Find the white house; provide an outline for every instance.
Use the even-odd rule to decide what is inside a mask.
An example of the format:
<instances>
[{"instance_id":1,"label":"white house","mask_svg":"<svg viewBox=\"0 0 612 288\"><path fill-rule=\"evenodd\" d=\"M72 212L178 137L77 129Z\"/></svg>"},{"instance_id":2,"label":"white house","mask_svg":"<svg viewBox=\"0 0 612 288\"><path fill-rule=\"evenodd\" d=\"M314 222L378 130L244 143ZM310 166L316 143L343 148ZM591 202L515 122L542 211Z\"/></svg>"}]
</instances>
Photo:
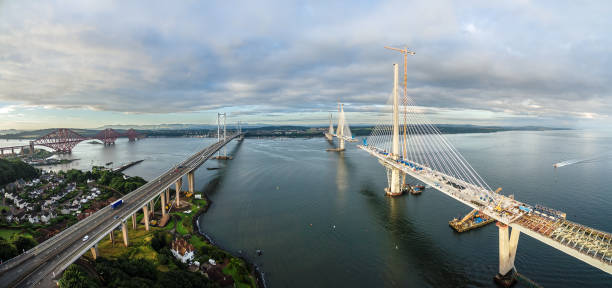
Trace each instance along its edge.
<instances>
[{"instance_id":1,"label":"white house","mask_svg":"<svg viewBox=\"0 0 612 288\"><path fill-rule=\"evenodd\" d=\"M193 261L194 255L194 249L193 245L192 245L185 240L181 238L177 238L172 244L172 247L171 251L175 257L181 261L183 263L190 263Z\"/></svg>"}]
</instances>

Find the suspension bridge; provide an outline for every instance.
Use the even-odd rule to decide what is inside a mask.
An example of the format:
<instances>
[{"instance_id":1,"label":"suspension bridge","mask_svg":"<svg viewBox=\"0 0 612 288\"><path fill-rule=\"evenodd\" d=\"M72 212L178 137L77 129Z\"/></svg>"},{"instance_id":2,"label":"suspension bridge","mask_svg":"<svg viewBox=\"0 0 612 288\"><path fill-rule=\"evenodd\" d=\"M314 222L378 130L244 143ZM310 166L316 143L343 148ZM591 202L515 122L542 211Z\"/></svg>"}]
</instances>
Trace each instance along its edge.
<instances>
[{"instance_id":1,"label":"suspension bridge","mask_svg":"<svg viewBox=\"0 0 612 288\"><path fill-rule=\"evenodd\" d=\"M169 216L166 210L166 203L170 204L170 208L182 206L180 198L184 176L187 176L188 186L187 196L195 192L195 171L216 153L234 139L241 139L244 135L240 130L226 134L225 123L225 115L222 122L218 122L218 130L217 141L192 155L142 186L121 198L123 204L117 208L109 206L103 208L22 254L5 262L0 265L0 287L45 287L50 285L51 280L61 276L62 271L88 251L92 253L94 259L99 256L97 243L109 235L114 244L115 230L120 229L122 233L124 246L129 246L127 221L131 217L133 229L137 229L136 213L142 210L145 229L149 231L151 218L155 215L153 210L157 199L161 200L162 219ZM175 186L175 198L171 200L170 186Z\"/></svg>"},{"instance_id":2,"label":"suspension bridge","mask_svg":"<svg viewBox=\"0 0 612 288\"><path fill-rule=\"evenodd\" d=\"M495 278L497 282L503 285L513 284L515 270L514 261L518 245L519 235L523 233L608 273L612 274L612 237L610 233L584 226L566 219L566 214L557 210L536 205L534 206L500 194L493 190L451 143L417 110L414 102L407 94L406 77L404 73L403 97L400 99L398 84L398 65L393 63L394 81L390 104L392 112L391 116L375 126L370 135L358 147L376 158L386 168L388 185L385 189L385 193L390 196L400 196L405 190L404 182L407 175L420 181L456 200L496 220L499 232L499 270ZM406 63L406 56L415 54L405 49L393 49L404 53L404 67Z\"/></svg>"},{"instance_id":3,"label":"suspension bridge","mask_svg":"<svg viewBox=\"0 0 612 288\"><path fill-rule=\"evenodd\" d=\"M14 146L8 147L0 147L0 156L7 155L14 155L18 153L23 155L26 148L29 148L29 153L33 153L35 144L36 145L44 146L50 148L59 153L70 153L75 146L81 142L87 140L99 140L106 146L114 145L117 139L121 137L125 137L129 139L129 141L135 141L145 137L145 135L134 130L135 129L130 129L123 133L110 128L105 129L99 132L95 135L91 137L84 136L70 129L60 128L36 139L37 140L30 141L29 145ZM5 154L5 150L10 153Z\"/></svg>"}]
</instances>

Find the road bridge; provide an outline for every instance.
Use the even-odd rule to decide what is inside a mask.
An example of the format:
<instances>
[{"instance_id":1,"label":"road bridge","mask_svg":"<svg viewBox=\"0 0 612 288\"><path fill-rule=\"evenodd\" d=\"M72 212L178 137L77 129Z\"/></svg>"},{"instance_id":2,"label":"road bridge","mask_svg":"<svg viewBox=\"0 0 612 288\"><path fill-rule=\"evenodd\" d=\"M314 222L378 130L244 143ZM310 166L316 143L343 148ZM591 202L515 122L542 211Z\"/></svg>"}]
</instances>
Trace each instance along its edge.
<instances>
[{"instance_id":1,"label":"road bridge","mask_svg":"<svg viewBox=\"0 0 612 288\"><path fill-rule=\"evenodd\" d=\"M520 234L525 234L607 273L612 274L612 234L566 220L566 213L537 205L531 205L517 200L512 196L506 196L496 193L472 167L462 155L441 135L440 131L419 113L411 99L404 93L403 137L400 137L400 102L398 90L398 66L394 64L394 83L392 95L393 113L388 122L377 125L359 148L374 156L387 169L388 187L384 189L388 196L399 196L406 190L404 182L407 175L496 220L499 232L499 272L495 279L502 285L511 285L514 280L514 262Z\"/></svg>"},{"instance_id":2,"label":"road bridge","mask_svg":"<svg viewBox=\"0 0 612 288\"><path fill-rule=\"evenodd\" d=\"M124 245L130 245L127 236L127 220L135 215L138 211L143 210L145 222L145 228L149 230L149 205L156 197L160 197L163 203L169 199L169 188L175 184L176 190L176 204L180 202L180 194L183 176L187 175L189 183L189 192L194 193L194 171L210 158L220 149L235 138L242 137L242 133L235 133L199 151L154 179L132 192L123 197L124 204L115 210L108 206L66 229L44 242L22 254L0 265L0 282L2 286L17 287L39 287L42 280L56 278L70 265L90 249L95 258L97 254L97 243L117 228L121 226ZM165 205L162 205L162 213L166 214ZM87 234L88 240L82 241Z\"/></svg>"}]
</instances>

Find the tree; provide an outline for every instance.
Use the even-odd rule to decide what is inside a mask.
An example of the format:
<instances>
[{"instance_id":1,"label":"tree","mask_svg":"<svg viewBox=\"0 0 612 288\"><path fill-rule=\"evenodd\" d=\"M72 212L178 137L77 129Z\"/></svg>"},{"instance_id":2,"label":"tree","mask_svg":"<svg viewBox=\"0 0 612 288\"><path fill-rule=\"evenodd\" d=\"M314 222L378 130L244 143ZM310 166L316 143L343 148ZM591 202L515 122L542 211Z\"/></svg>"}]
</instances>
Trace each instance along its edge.
<instances>
[{"instance_id":1,"label":"tree","mask_svg":"<svg viewBox=\"0 0 612 288\"><path fill-rule=\"evenodd\" d=\"M59 281L59 287L81 288L96 287L100 287L96 282L89 278L87 276L80 268L80 267L72 263L64 272L61 279Z\"/></svg>"},{"instance_id":2,"label":"tree","mask_svg":"<svg viewBox=\"0 0 612 288\"><path fill-rule=\"evenodd\" d=\"M25 250L28 250L32 248L37 245L37 243L33 238L21 235L15 234L13 234L12 239L13 243L15 246L18 252L20 253Z\"/></svg>"},{"instance_id":3,"label":"tree","mask_svg":"<svg viewBox=\"0 0 612 288\"><path fill-rule=\"evenodd\" d=\"M2 237L0 237L0 258L3 262L4 261L8 260L18 255L17 249L8 241Z\"/></svg>"}]
</instances>

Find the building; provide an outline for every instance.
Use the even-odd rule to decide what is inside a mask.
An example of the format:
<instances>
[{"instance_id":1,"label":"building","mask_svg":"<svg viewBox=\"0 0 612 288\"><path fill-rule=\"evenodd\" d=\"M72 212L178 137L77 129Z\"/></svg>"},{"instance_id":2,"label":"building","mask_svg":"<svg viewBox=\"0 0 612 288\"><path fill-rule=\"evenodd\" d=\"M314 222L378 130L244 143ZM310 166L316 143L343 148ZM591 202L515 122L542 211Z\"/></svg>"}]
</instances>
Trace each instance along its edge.
<instances>
[{"instance_id":1,"label":"building","mask_svg":"<svg viewBox=\"0 0 612 288\"><path fill-rule=\"evenodd\" d=\"M194 255L194 249L193 245L192 245L185 240L181 238L177 238L172 244L172 248L171 250L174 256L178 259L183 263L189 263L193 261Z\"/></svg>"}]
</instances>

